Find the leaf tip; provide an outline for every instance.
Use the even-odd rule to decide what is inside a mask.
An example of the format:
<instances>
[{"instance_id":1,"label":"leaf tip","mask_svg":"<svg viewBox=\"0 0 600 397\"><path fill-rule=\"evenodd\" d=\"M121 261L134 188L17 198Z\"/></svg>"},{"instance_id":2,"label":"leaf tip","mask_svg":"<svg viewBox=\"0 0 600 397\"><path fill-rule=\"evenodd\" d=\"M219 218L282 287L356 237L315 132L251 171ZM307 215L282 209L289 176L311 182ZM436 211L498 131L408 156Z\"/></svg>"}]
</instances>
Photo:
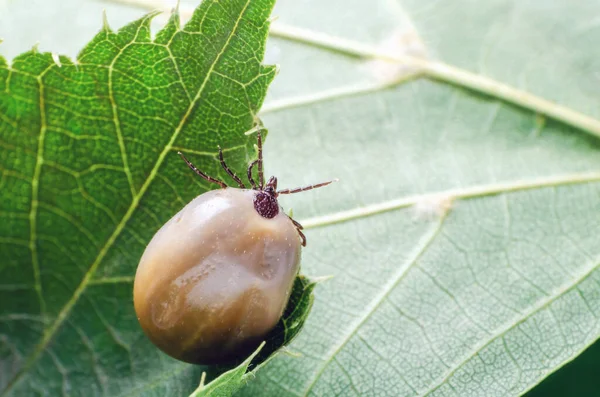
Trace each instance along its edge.
<instances>
[{"instance_id":1,"label":"leaf tip","mask_svg":"<svg viewBox=\"0 0 600 397\"><path fill-rule=\"evenodd\" d=\"M62 67L62 64L59 55L56 53L51 53L52 60L53 60L56 65L60 68Z\"/></svg>"},{"instance_id":2,"label":"leaf tip","mask_svg":"<svg viewBox=\"0 0 600 397\"><path fill-rule=\"evenodd\" d=\"M291 350L286 346L285 346L280 349L280 351L281 353L294 358L302 358L303 356L303 354L299 352Z\"/></svg>"},{"instance_id":3,"label":"leaf tip","mask_svg":"<svg viewBox=\"0 0 600 397\"><path fill-rule=\"evenodd\" d=\"M107 13L106 9L103 9L102 14L102 30L105 32L111 32L111 29L108 20Z\"/></svg>"},{"instance_id":4,"label":"leaf tip","mask_svg":"<svg viewBox=\"0 0 600 397\"><path fill-rule=\"evenodd\" d=\"M249 130L245 132L244 131L244 135L248 136L253 134L258 131L261 127L259 125L255 125L254 127Z\"/></svg>"},{"instance_id":5,"label":"leaf tip","mask_svg":"<svg viewBox=\"0 0 600 397\"><path fill-rule=\"evenodd\" d=\"M201 377L200 382L198 388L200 390L201 390L205 387L206 375L206 371L203 371Z\"/></svg>"},{"instance_id":6,"label":"leaf tip","mask_svg":"<svg viewBox=\"0 0 600 397\"><path fill-rule=\"evenodd\" d=\"M157 16L164 13L166 11L158 9L150 12L143 18L143 22L144 24L148 24Z\"/></svg>"},{"instance_id":7,"label":"leaf tip","mask_svg":"<svg viewBox=\"0 0 600 397\"><path fill-rule=\"evenodd\" d=\"M266 344L266 341L262 341L260 345L258 347L245 361L246 362L249 364L255 356L259 355L258 354L263 348Z\"/></svg>"},{"instance_id":8,"label":"leaf tip","mask_svg":"<svg viewBox=\"0 0 600 397\"><path fill-rule=\"evenodd\" d=\"M180 0L177 0L176 4L175 5L171 10L170 19L170 23L172 23L175 27L177 31L181 29L181 23L180 4Z\"/></svg>"},{"instance_id":9,"label":"leaf tip","mask_svg":"<svg viewBox=\"0 0 600 397\"><path fill-rule=\"evenodd\" d=\"M34 54L38 54L39 52L39 47L40 43L38 42L37 42L32 46L31 51Z\"/></svg>"},{"instance_id":10,"label":"leaf tip","mask_svg":"<svg viewBox=\"0 0 600 397\"><path fill-rule=\"evenodd\" d=\"M177 0L175 5L172 9L171 14L179 16L180 10L180 0Z\"/></svg>"},{"instance_id":11,"label":"leaf tip","mask_svg":"<svg viewBox=\"0 0 600 397\"><path fill-rule=\"evenodd\" d=\"M328 281L334 278L336 276L332 275L325 275L327 276L311 277L307 277L311 284L320 284L320 283Z\"/></svg>"}]
</instances>

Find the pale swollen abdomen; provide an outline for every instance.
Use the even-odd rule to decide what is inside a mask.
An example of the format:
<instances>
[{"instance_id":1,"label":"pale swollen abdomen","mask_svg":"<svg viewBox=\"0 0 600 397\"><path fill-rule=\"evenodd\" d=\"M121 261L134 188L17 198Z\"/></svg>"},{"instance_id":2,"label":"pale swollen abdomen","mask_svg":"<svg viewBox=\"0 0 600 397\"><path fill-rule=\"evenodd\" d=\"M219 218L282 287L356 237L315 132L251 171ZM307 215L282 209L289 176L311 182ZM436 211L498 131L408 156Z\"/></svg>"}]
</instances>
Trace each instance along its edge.
<instances>
[{"instance_id":1,"label":"pale swollen abdomen","mask_svg":"<svg viewBox=\"0 0 600 397\"><path fill-rule=\"evenodd\" d=\"M299 269L301 248L296 228L282 210L272 219L263 218L255 209L253 204L254 190L227 188L207 192L194 199L172 218L156 233L144 252L137 269L134 284L134 304L138 319L144 331L154 344L170 356L190 363L207 364L222 363L245 357L254 350L279 320L288 301L293 283Z\"/></svg>"}]
</instances>

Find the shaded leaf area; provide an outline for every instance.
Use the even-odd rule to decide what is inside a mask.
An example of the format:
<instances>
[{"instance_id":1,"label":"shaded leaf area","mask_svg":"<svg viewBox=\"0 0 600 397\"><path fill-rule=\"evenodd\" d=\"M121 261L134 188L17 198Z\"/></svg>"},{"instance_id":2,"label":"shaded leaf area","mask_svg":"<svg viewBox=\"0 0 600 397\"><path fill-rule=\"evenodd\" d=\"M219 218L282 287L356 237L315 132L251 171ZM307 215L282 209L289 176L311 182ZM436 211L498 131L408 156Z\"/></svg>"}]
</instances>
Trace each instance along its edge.
<instances>
[{"instance_id":1,"label":"shaded leaf area","mask_svg":"<svg viewBox=\"0 0 600 397\"><path fill-rule=\"evenodd\" d=\"M216 161L217 144L221 146L230 165L241 176L248 162L254 155L254 138L243 135L253 124L276 68L261 65L273 0L204 1L182 29L176 14L152 40L149 27L153 14L139 20L114 33L106 26L78 56L76 63L65 57L55 60L50 54L31 51L16 58L9 64L0 57L0 216L0 360L0 389L4 395L161 395L187 395L197 387L201 368L174 361L158 351L141 333L132 305L132 278L142 252L155 231L194 196L213 188L189 170L176 154L179 149L208 174L228 180ZM309 311L311 299L301 278L297 291L299 308L275 334L277 344L292 339ZM278 348L271 343L265 348L271 353Z\"/></svg>"}]
</instances>

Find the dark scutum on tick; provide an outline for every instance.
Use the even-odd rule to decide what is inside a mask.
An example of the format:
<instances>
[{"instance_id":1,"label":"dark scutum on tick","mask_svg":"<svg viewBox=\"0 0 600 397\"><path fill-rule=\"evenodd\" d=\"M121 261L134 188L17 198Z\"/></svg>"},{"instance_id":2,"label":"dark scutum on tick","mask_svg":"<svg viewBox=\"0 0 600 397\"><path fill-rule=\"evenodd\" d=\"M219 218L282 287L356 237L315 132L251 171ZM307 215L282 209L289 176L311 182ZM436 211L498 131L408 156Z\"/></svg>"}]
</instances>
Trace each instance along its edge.
<instances>
[{"instance_id":1,"label":"dark scutum on tick","mask_svg":"<svg viewBox=\"0 0 600 397\"><path fill-rule=\"evenodd\" d=\"M298 188L281 190L277 191L277 178L272 175L265 184L263 172L262 139L261 131L259 127L257 135L258 159L250 163L247 170L247 177L252 189L256 191L253 201L254 207L261 216L268 219L274 218L278 214L280 209L277 198L282 194L291 194L305 191L329 185L338 179L321 183ZM228 185L224 182L215 178L211 177L198 169L180 152L178 153L191 169L201 177L209 182L217 184L222 188L228 188ZM242 189L247 189L242 180L229 168L224 160L223 153L219 145L219 160L221 165L226 172L237 184ZM306 246L306 238L302 231L303 227L300 223L288 216L290 220L295 226L302 241L302 246ZM253 178L253 167L257 165L258 175L258 184Z\"/></svg>"}]
</instances>

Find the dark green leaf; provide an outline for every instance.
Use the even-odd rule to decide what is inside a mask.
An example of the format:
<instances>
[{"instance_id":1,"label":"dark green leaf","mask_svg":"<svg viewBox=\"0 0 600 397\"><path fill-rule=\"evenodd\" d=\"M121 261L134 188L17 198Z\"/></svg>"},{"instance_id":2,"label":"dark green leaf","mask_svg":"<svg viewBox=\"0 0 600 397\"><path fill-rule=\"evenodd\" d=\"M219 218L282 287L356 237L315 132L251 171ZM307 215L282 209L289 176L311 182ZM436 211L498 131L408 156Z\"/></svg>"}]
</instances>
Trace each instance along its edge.
<instances>
[{"instance_id":1,"label":"dark green leaf","mask_svg":"<svg viewBox=\"0 0 600 397\"><path fill-rule=\"evenodd\" d=\"M199 378L200 368L177 362L160 353L142 334L132 307L132 279L141 253L156 230L193 197L213 187L192 173L175 153L182 150L202 169L222 179L228 179L216 161L217 144L224 148L228 162L241 175L254 155L254 138L243 134L257 123L257 114L276 69L261 64L274 0L206 0L182 29L176 13L153 40L150 33L151 14L114 33L106 25L74 61L33 50L18 57L9 64L0 57L0 168L1 172L0 231L0 389L6 395L184 395L192 391ZM313 284L298 278L287 313L253 366L258 364L295 336L310 310ZM235 373L239 382L250 363L250 359L204 390L233 390L239 386L223 380Z\"/></svg>"}]
</instances>

